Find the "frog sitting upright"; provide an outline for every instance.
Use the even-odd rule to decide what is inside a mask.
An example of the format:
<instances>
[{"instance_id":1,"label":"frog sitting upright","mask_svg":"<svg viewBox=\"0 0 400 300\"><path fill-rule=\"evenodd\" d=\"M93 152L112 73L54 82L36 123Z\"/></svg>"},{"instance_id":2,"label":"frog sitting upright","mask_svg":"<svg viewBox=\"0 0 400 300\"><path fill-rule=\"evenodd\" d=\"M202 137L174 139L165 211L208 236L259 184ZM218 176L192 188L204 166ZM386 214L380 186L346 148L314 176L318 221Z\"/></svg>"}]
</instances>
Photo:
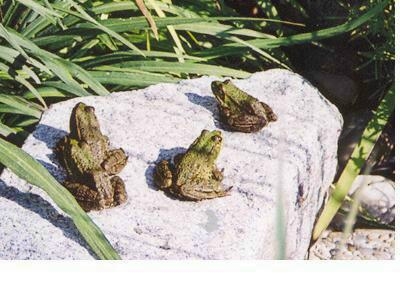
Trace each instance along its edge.
<instances>
[{"instance_id":1,"label":"frog sitting upright","mask_svg":"<svg viewBox=\"0 0 400 300\"><path fill-rule=\"evenodd\" d=\"M248 133L252 132L256 132L260 130L270 122L277 121L277 116L267 104L261 101L241 90L233 84L231 80L222 81L212 81L211 88L217 100L221 118L223 122L227 124L232 130L244 132Z\"/></svg>"},{"instance_id":2,"label":"frog sitting upright","mask_svg":"<svg viewBox=\"0 0 400 300\"><path fill-rule=\"evenodd\" d=\"M184 199L185 200L196 201L200 200L226 196L231 188L224 187L221 183L223 176L222 172L216 167L215 162L219 154L222 144L222 135L220 131L213 131L203 130L200 135L189 147L186 153L174 156L174 163L172 164L166 160L163 160L156 165L154 176L155 183L159 188L167 191L174 195Z\"/></svg>"},{"instance_id":3,"label":"frog sitting upright","mask_svg":"<svg viewBox=\"0 0 400 300\"><path fill-rule=\"evenodd\" d=\"M70 134L66 136L58 142L55 151L59 160L66 170L68 177L64 184L67 189L73 194L78 202L85 211L98 210L118 205L126 201L127 197L124 183L120 177L114 175L120 172L126 164L128 158L122 148L118 149L109 149L109 139L101 133L100 126L96 116L94 108L83 103L79 103L73 108L70 120Z\"/></svg>"}]
</instances>

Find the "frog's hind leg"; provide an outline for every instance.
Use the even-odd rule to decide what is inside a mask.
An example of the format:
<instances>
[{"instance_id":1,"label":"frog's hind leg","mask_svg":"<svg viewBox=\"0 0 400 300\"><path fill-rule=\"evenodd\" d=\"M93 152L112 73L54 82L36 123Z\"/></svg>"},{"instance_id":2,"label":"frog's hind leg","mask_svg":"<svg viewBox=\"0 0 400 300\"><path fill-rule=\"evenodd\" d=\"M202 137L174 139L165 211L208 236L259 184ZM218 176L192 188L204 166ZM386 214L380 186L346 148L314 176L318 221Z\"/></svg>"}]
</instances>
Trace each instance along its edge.
<instances>
[{"instance_id":1,"label":"frog's hind leg","mask_svg":"<svg viewBox=\"0 0 400 300\"><path fill-rule=\"evenodd\" d=\"M105 200L101 198L100 193L83 184L73 182L65 181L64 185L75 197L80 206L87 212L91 210L100 210L106 207Z\"/></svg>"},{"instance_id":2,"label":"frog's hind leg","mask_svg":"<svg viewBox=\"0 0 400 300\"><path fill-rule=\"evenodd\" d=\"M267 124L265 117L254 115L241 114L236 116L231 116L230 118L226 120L229 125L234 129L239 131L248 133L253 132L259 131L261 129Z\"/></svg>"},{"instance_id":3,"label":"frog's hind leg","mask_svg":"<svg viewBox=\"0 0 400 300\"><path fill-rule=\"evenodd\" d=\"M182 196L186 200L193 201L197 201L207 199L212 199L212 198L228 196L230 191L232 187L225 188L221 185L216 185L215 181L206 182L196 183L191 183L185 184L179 187L178 186L179 192L178 194Z\"/></svg>"},{"instance_id":4,"label":"frog's hind leg","mask_svg":"<svg viewBox=\"0 0 400 300\"><path fill-rule=\"evenodd\" d=\"M111 182L114 192L114 193L113 197L114 201L113 205L116 206L126 202L127 200L127 194L123 180L118 176L115 176L111 178Z\"/></svg>"},{"instance_id":5,"label":"frog's hind leg","mask_svg":"<svg viewBox=\"0 0 400 300\"><path fill-rule=\"evenodd\" d=\"M118 149L115 149L108 151L106 157L102 163L101 165L108 175L114 175L120 172L125 166L127 162L128 158L128 156L127 156L122 148Z\"/></svg>"},{"instance_id":6,"label":"frog's hind leg","mask_svg":"<svg viewBox=\"0 0 400 300\"><path fill-rule=\"evenodd\" d=\"M260 102L264 108L267 115L267 117L269 121L270 122L274 122L278 120L276 119L278 119L276 115L273 111L271 107L267 104L263 102Z\"/></svg>"}]
</instances>

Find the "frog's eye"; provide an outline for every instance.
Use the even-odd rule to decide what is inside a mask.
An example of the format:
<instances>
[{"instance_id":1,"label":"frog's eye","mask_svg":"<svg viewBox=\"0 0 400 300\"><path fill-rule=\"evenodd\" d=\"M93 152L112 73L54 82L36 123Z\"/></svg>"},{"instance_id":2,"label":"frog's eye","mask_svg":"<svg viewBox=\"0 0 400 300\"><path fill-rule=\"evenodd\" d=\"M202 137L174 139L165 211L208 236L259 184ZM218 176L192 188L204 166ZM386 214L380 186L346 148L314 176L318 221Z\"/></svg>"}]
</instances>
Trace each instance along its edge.
<instances>
[{"instance_id":1,"label":"frog's eye","mask_svg":"<svg viewBox=\"0 0 400 300\"><path fill-rule=\"evenodd\" d=\"M87 106L83 109L85 109L85 112L90 113L94 113L95 111L94 107L90 106Z\"/></svg>"},{"instance_id":2,"label":"frog's eye","mask_svg":"<svg viewBox=\"0 0 400 300\"><path fill-rule=\"evenodd\" d=\"M211 138L213 142L221 142L222 138L220 136L216 135Z\"/></svg>"},{"instance_id":3,"label":"frog's eye","mask_svg":"<svg viewBox=\"0 0 400 300\"><path fill-rule=\"evenodd\" d=\"M226 86L226 84L230 84L231 82L231 80L229 79L228 79L223 82Z\"/></svg>"}]
</instances>

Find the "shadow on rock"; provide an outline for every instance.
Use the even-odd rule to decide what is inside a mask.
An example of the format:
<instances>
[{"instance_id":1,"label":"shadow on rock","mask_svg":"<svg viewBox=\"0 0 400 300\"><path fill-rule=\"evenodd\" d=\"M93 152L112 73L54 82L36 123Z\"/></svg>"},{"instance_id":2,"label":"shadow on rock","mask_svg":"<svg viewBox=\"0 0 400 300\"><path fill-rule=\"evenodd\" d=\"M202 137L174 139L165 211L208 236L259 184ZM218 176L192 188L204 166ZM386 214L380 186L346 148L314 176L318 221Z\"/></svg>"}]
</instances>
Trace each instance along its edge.
<instances>
[{"instance_id":1,"label":"shadow on rock","mask_svg":"<svg viewBox=\"0 0 400 300\"><path fill-rule=\"evenodd\" d=\"M190 102L197 105L201 106L205 108L212 113L214 122L214 124L218 129L222 129L226 131L230 131L220 120L219 112L217 102L215 98L213 97L205 96L201 96L197 94L191 93L185 93L185 94Z\"/></svg>"},{"instance_id":2,"label":"shadow on rock","mask_svg":"<svg viewBox=\"0 0 400 300\"><path fill-rule=\"evenodd\" d=\"M35 131L32 133L35 138L45 143L49 149L54 149L54 146L55 148L57 142L63 137L69 133L67 132L47 125L39 124L36 127Z\"/></svg>"},{"instance_id":3,"label":"shadow on rock","mask_svg":"<svg viewBox=\"0 0 400 300\"><path fill-rule=\"evenodd\" d=\"M157 186L154 184L153 175L154 177L155 166L157 163L165 159L171 162L173 162L173 158L178 154L185 153L187 149L182 147L174 147L176 148L166 149L160 149L159 154L156 160L151 164L148 167L145 171L146 182L149 188L153 190L159 190Z\"/></svg>"},{"instance_id":4,"label":"shadow on rock","mask_svg":"<svg viewBox=\"0 0 400 300\"><path fill-rule=\"evenodd\" d=\"M0 196L15 202L17 204L26 209L30 210L49 222L54 226L62 230L65 237L74 241L83 247L94 257L96 257L95 253L90 248L86 241L81 236L79 232L70 218L61 214L48 202L40 196L36 194L27 192L22 192L16 188L6 185L4 181L0 180Z\"/></svg>"},{"instance_id":5,"label":"shadow on rock","mask_svg":"<svg viewBox=\"0 0 400 300\"><path fill-rule=\"evenodd\" d=\"M55 159L55 155L49 155L50 158L53 163L55 163L55 165L51 164L40 159L37 159L37 161L45 167L53 177L55 177L59 182L63 182L66 178L66 174L64 170L60 165L56 158Z\"/></svg>"},{"instance_id":6,"label":"shadow on rock","mask_svg":"<svg viewBox=\"0 0 400 300\"><path fill-rule=\"evenodd\" d=\"M66 179L61 174L61 169L63 169L60 164L58 159L54 151L54 149L59 140L68 134L68 132L46 125L38 124L34 132L32 133L35 138L45 143L48 148L53 151L47 155L50 160L54 165L53 165L42 160L37 159L52 175L60 181L61 180Z\"/></svg>"}]
</instances>

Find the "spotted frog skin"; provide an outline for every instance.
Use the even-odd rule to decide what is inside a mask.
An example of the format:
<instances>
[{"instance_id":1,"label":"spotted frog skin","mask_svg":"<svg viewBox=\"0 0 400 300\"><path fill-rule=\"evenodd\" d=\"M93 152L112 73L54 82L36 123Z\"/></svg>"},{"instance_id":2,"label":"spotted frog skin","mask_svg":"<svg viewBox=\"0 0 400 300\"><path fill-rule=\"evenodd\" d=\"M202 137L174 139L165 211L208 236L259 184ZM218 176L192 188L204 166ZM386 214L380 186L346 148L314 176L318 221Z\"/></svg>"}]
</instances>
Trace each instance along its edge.
<instances>
[{"instance_id":1,"label":"spotted frog skin","mask_svg":"<svg viewBox=\"0 0 400 300\"><path fill-rule=\"evenodd\" d=\"M70 120L70 134L66 136L58 142L55 151L59 160L66 170L68 177L64 184L67 189L73 194L78 202L85 211L96 210L107 208L121 204L127 200L127 196L124 183L120 177L114 175L120 172L126 164L128 158L122 148L118 149L109 149L109 139L101 133L100 126L96 116L94 108L83 103L78 103L73 109Z\"/></svg>"},{"instance_id":2,"label":"spotted frog skin","mask_svg":"<svg viewBox=\"0 0 400 300\"><path fill-rule=\"evenodd\" d=\"M229 126L232 130L249 133L252 132L256 132L260 130L270 122L277 121L277 117L270 107L265 103L260 101L254 97L241 90L233 84L230 79L223 81L212 81L211 88L217 100L221 118L223 122Z\"/></svg>"},{"instance_id":3,"label":"spotted frog skin","mask_svg":"<svg viewBox=\"0 0 400 300\"><path fill-rule=\"evenodd\" d=\"M194 201L219 197L227 196L231 187L227 188L222 185L223 176L222 171L216 167L215 162L221 149L222 143L222 135L220 131L213 131L203 130L200 135L189 147L186 153L178 155L174 157L174 164L164 159L156 165L154 176L154 182L160 188L176 196L185 200Z\"/></svg>"}]
</instances>

